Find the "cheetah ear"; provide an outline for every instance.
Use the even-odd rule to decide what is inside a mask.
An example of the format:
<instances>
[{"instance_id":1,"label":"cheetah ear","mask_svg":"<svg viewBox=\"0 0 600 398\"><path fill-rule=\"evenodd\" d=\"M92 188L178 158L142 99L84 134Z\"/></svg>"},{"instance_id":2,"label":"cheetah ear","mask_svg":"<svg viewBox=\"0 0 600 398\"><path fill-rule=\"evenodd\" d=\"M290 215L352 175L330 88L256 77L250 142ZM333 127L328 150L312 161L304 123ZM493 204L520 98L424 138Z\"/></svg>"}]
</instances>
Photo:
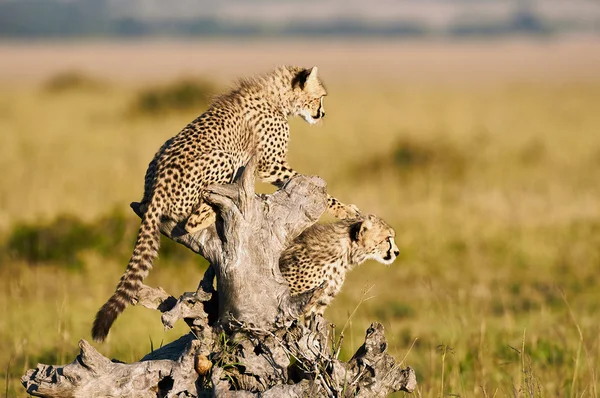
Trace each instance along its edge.
<instances>
[{"instance_id":1,"label":"cheetah ear","mask_svg":"<svg viewBox=\"0 0 600 398\"><path fill-rule=\"evenodd\" d=\"M318 79L317 76L318 70L317 66L315 66L309 70L309 73L307 79L306 78L305 90L310 91L310 92L317 91L320 84Z\"/></svg>"},{"instance_id":2,"label":"cheetah ear","mask_svg":"<svg viewBox=\"0 0 600 398\"><path fill-rule=\"evenodd\" d=\"M307 84L315 83L318 81L317 76L318 72L318 68L317 66L313 66L310 70L309 74L307 78Z\"/></svg>"},{"instance_id":3,"label":"cheetah ear","mask_svg":"<svg viewBox=\"0 0 600 398\"><path fill-rule=\"evenodd\" d=\"M367 219L372 227L373 223L377 222L378 218L375 215L371 214L367 214L365 218L366 221Z\"/></svg>"},{"instance_id":4,"label":"cheetah ear","mask_svg":"<svg viewBox=\"0 0 600 398\"><path fill-rule=\"evenodd\" d=\"M319 82L317 77L318 69L315 65L313 68L308 69L304 69L297 73L292 80L292 87L298 87L303 90L308 90L319 87Z\"/></svg>"},{"instance_id":5,"label":"cheetah ear","mask_svg":"<svg viewBox=\"0 0 600 398\"><path fill-rule=\"evenodd\" d=\"M362 222L358 222L356 223L351 225L350 228L350 235L351 241L358 241L360 236Z\"/></svg>"},{"instance_id":6,"label":"cheetah ear","mask_svg":"<svg viewBox=\"0 0 600 398\"><path fill-rule=\"evenodd\" d=\"M363 230L367 230L373 227L373 218L370 216L366 216L368 217L364 220L363 221L361 225L361 231Z\"/></svg>"},{"instance_id":7,"label":"cheetah ear","mask_svg":"<svg viewBox=\"0 0 600 398\"><path fill-rule=\"evenodd\" d=\"M356 224L356 226L353 236L354 240L358 241L358 240L362 238L367 231L373 227L373 223L369 217L366 218L366 219Z\"/></svg>"}]
</instances>

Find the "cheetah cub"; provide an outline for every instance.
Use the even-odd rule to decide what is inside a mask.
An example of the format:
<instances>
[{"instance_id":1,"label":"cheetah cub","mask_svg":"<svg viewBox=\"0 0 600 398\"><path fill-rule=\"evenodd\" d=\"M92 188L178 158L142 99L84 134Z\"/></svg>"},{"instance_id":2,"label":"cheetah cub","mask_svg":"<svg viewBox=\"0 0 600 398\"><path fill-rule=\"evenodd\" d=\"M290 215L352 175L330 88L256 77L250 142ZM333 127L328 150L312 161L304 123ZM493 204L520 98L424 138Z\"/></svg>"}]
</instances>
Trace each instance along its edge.
<instances>
[{"instance_id":1,"label":"cheetah cub","mask_svg":"<svg viewBox=\"0 0 600 398\"><path fill-rule=\"evenodd\" d=\"M384 221L375 215L368 215L363 219L349 219L327 224L316 224L307 229L293 241L291 245L282 253L279 262L280 271L289 283L292 296L294 296L325 283L325 289L314 306L305 313L305 318L314 314L323 315L325 309L340 291L348 271L367 260L372 259L384 264L391 264L396 258L399 252L394 240L396 232Z\"/></svg>"},{"instance_id":2,"label":"cheetah cub","mask_svg":"<svg viewBox=\"0 0 600 398\"><path fill-rule=\"evenodd\" d=\"M230 183L237 170L248 162L251 156L257 156L257 174L264 181L280 186L297 173L288 164L286 160L289 138L288 117L300 116L312 125L325 116L323 100L327 92L317 73L317 67L306 69L286 65L260 77L243 80L231 92L215 99L207 111L189 124L178 134L166 142L155 155L146 172L144 194L140 208L144 213L131 259L112 296L97 313L92 332L94 340L103 342L116 318L136 296L158 253L160 238L159 227L162 217L184 223L187 231L192 232L205 228L214 222L215 214L211 207L202 200L204 190L208 185ZM345 205L328 196L329 211L338 218L357 217L358 211L354 206Z\"/></svg>"}]
</instances>

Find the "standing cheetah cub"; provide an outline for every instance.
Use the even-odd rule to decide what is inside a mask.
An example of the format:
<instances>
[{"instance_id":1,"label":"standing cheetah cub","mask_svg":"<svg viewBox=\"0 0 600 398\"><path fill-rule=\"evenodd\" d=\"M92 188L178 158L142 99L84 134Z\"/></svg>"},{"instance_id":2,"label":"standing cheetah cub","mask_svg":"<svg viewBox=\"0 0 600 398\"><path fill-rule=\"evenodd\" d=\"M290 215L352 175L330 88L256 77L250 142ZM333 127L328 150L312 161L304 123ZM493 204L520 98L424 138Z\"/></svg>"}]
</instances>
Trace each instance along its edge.
<instances>
[{"instance_id":1,"label":"standing cheetah cub","mask_svg":"<svg viewBox=\"0 0 600 398\"><path fill-rule=\"evenodd\" d=\"M97 313L92 332L95 341L104 341L115 319L136 296L158 253L160 238L159 227L162 217L184 223L187 231L192 232L205 228L214 222L215 215L211 207L202 201L203 191L208 185L229 183L238 169L246 164L253 155L258 157L257 175L264 181L279 186L297 173L288 164L286 160L289 138L288 117L299 115L312 125L324 116L323 99L327 93L317 74L317 66L310 69L289 66L278 68L272 72L256 78L243 80L234 90L214 100L209 109L163 145L152 160L146 172L144 194L140 207L144 213L132 256L114 294ZM341 218L356 217L358 213L356 207L343 204L329 196L329 210L335 216Z\"/></svg>"},{"instance_id":2,"label":"standing cheetah cub","mask_svg":"<svg viewBox=\"0 0 600 398\"><path fill-rule=\"evenodd\" d=\"M372 259L384 264L391 264L400 252L394 241L395 231L381 219L373 215L368 215L364 220L356 219L349 219L327 224L316 224L307 229L293 241L291 245L282 253L279 262L280 271L290 285L290 293L294 296L325 283L322 295L313 307L306 312L305 317L315 314L323 315L325 309L340 291L348 271L367 260Z\"/></svg>"}]
</instances>

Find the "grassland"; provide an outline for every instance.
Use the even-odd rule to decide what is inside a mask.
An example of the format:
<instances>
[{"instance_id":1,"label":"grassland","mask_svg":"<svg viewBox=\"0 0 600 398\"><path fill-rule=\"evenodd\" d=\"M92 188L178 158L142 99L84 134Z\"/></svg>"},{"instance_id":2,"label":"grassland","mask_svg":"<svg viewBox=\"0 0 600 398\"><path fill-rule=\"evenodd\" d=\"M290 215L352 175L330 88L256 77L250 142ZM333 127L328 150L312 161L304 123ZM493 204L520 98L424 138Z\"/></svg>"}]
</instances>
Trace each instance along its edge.
<instances>
[{"instance_id":1,"label":"grassland","mask_svg":"<svg viewBox=\"0 0 600 398\"><path fill-rule=\"evenodd\" d=\"M390 267L368 262L350 274L342 293L325 314L341 329L348 322L342 355L347 358L357 348L369 323L378 319L385 326L391 353L416 369L420 385L416 396L598 397L600 359L600 77L570 78L566 70L560 79L501 79L480 84L431 84L424 79L392 84L347 84L332 78L326 103L328 117L317 128L293 121L290 161L298 170L326 178L331 193L389 221L397 230L401 257ZM0 395L25 396L17 378L37 363L62 363L74 359L78 339L90 339L89 329L95 312L111 292L126 263L137 222L128 211L128 202L140 199L144 169L158 146L200 112L203 105L148 115L135 106L148 86L78 79L62 86L5 83L0 94L0 232L0 377ZM131 307L116 323L106 344L97 346L104 355L130 361L186 332L183 325L164 333L155 312ZM167 245L148 281L174 294L193 289L206 263L181 248ZM348 317L366 296L353 317Z\"/></svg>"}]
</instances>

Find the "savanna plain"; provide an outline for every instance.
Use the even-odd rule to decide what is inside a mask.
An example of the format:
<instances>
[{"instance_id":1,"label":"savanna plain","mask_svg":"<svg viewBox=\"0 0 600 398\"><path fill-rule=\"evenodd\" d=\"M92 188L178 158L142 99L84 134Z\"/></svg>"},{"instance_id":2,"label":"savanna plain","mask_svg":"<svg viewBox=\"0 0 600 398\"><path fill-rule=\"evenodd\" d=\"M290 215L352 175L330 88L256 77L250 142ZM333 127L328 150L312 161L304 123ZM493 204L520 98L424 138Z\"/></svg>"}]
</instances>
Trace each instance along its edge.
<instances>
[{"instance_id":1,"label":"savanna plain","mask_svg":"<svg viewBox=\"0 0 600 398\"><path fill-rule=\"evenodd\" d=\"M37 363L60 364L74 360L79 338L91 341L90 328L96 311L110 295L128 260L139 222L127 205L141 198L145 168L160 145L205 109L211 96L227 89L232 77L258 73L280 63L317 64L329 90L324 121L315 127L293 120L289 159L292 166L303 173L321 175L332 194L386 220L396 229L401 255L390 267L369 261L351 272L339 297L325 314L345 336L341 356L347 360L363 341L365 330L373 320L384 324L391 354L416 370L419 383L416 397L597 397L600 366L600 59L600 42L543 42L519 43L351 44L334 42L312 46L306 43L236 44L157 44L158 49L181 52L170 65L159 52L152 64L152 43L116 45L104 43L27 45L22 43L0 44L4 64L0 78L0 393L8 397L26 396L18 378ZM163 332L157 312L131 306L116 322L106 343L96 346L104 356L130 362L188 332L184 324ZM202 258L166 240L146 284L162 287L175 296L195 289L207 264ZM196 67L185 63L187 55L203 59ZM105 54L103 66L83 61ZM263 51L257 59L243 56L252 50ZM36 58L36 54L45 59L38 63L18 61Z\"/></svg>"}]
</instances>

